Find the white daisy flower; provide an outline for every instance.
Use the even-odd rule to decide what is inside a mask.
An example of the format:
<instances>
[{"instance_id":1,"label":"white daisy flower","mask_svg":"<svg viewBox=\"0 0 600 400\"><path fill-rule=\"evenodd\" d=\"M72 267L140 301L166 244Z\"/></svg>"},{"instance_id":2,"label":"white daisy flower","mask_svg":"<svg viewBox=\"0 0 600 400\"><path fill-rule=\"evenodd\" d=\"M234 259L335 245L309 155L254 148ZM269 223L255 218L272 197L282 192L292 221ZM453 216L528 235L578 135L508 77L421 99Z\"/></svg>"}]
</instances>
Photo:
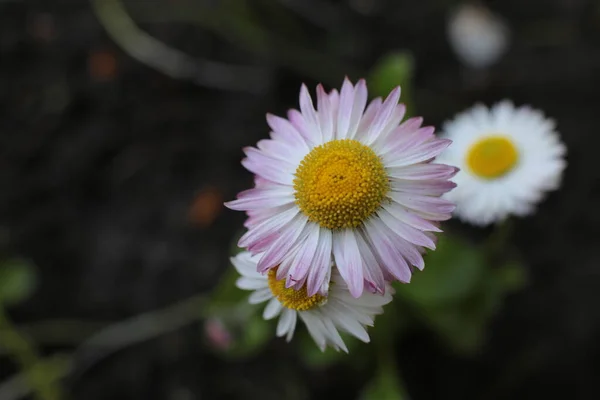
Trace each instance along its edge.
<instances>
[{"instance_id":1,"label":"white daisy flower","mask_svg":"<svg viewBox=\"0 0 600 400\"><path fill-rule=\"evenodd\" d=\"M456 186L449 180L456 172L456 168L431 162L451 141L435 138L433 127L422 127L422 118L412 118L402 123L406 106L399 104L400 88L394 89L384 102L378 97L367 106L367 87L363 79L354 86L346 79L339 94L336 89L327 94L320 84L317 88L317 110L304 84L300 93L300 111L290 110L286 119L267 114L267 121L272 130L270 139L258 141L257 147L244 148L247 157L241 163L256 176L256 186L239 194L238 199L226 204L229 208L248 212L249 218L245 225L249 230L237 244L255 254L262 254L257 266L260 273L277 267L277 279L286 279L286 287L300 288L307 285L309 295L326 292L332 265L336 266L354 298L361 296L364 290L383 293L386 280L410 281L413 267L420 269L424 267L421 251L425 248L435 249L434 232L441 232L436 223L449 218L455 205L439 197Z\"/></svg>"},{"instance_id":2,"label":"white daisy flower","mask_svg":"<svg viewBox=\"0 0 600 400\"><path fill-rule=\"evenodd\" d=\"M524 216L532 213L547 192L558 188L566 162L564 158L566 149L555 130L555 124L553 120L545 118L543 113L526 106L515 108L510 101L506 100L495 105L490 109L482 105L477 105L473 108L458 115L452 120L444 124L442 136L450 139L454 142L443 154L437 157L437 161L456 165L461 169L454 179L458 187L444 196L456 204L455 215L464 221L477 225L484 225L503 220L510 215Z\"/></svg>"},{"instance_id":3,"label":"white daisy flower","mask_svg":"<svg viewBox=\"0 0 600 400\"><path fill-rule=\"evenodd\" d=\"M349 352L340 335L340 331L348 333L366 343L370 341L366 328L373 325L375 316L383 313L383 306L392 300L393 289L388 283L384 295L365 292L359 299L351 296L345 283L334 270L328 292L324 295L320 293L309 296L305 285L299 290L286 288L285 280L277 280L276 269L271 269L265 274L257 273L257 264L261 255L252 255L248 252L242 252L230 260L241 275L236 284L241 289L254 291L249 298L251 305L268 301L262 316L267 320L280 316L275 333L279 337L285 336L288 343L292 338L295 330L298 317L304 322L311 336L322 351L329 345L335 349Z\"/></svg>"}]
</instances>

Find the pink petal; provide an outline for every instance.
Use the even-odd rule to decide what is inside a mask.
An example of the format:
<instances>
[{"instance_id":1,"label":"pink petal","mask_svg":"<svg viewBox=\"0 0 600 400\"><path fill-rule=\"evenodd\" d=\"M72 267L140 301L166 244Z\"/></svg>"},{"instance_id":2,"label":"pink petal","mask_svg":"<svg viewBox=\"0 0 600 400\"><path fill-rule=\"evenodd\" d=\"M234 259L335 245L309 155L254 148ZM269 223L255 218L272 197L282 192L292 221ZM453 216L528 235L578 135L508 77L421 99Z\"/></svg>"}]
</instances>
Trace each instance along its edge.
<instances>
[{"instance_id":1,"label":"pink petal","mask_svg":"<svg viewBox=\"0 0 600 400\"><path fill-rule=\"evenodd\" d=\"M264 139L257 142L257 147L265 154L267 154L271 157L282 160L295 166L297 166L305 155L307 153L293 146L289 143L282 141L268 139Z\"/></svg>"},{"instance_id":2,"label":"pink petal","mask_svg":"<svg viewBox=\"0 0 600 400\"><path fill-rule=\"evenodd\" d=\"M442 164L426 163L428 164L417 164L404 167L400 167L386 168L390 176L391 176L395 179L416 180L424 180L437 179L446 180L452 178L459 170L458 168Z\"/></svg>"},{"instance_id":3,"label":"pink petal","mask_svg":"<svg viewBox=\"0 0 600 400\"><path fill-rule=\"evenodd\" d=\"M291 221L299 212L298 207L292 206L286 210L276 214L273 214L271 218L266 218L263 222L257 225L242 236L238 242L238 247L248 247L265 238L277 234L280 229Z\"/></svg>"},{"instance_id":4,"label":"pink petal","mask_svg":"<svg viewBox=\"0 0 600 400\"><path fill-rule=\"evenodd\" d=\"M334 134L333 111L329 96L325 91L322 85L320 83L317 87L317 94L318 114L319 122L324 142L332 141Z\"/></svg>"},{"instance_id":5,"label":"pink petal","mask_svg":"<svg viewBox=\"0 0 600 400\"><path fill-rule=\"evenodd\" d=\"M319 243L319 228L318 224L308 222L305 226L305 233L303 233L304 240L302 240L291 267L287 274L286 287L288 288L301 282L303 285L306 280L307 275L312 267L313 260Z\"/></svg>"},{"instance_id":6,"label":"pink petal","mask_svg":"<svg viewBox=\"0 0 600 400\"><path fill-rule=\"evenodd\" d=\"M411 226L403 222L395 217L384 208L382 208L377 212L384 224L388 226L389 229L405 240L413 244L428 248L435 249L435 245L431 239L425 235L422 231Z\"/></svg>"},{"instance_id":7,"label":"pink petal","mask_svg":"<svg viewBox=\"0 0 600 400\"><path fill-rule=\"evenodd\" d=\"M456 187L456 183L445 180L432 180L416 181L397 179L391 174L390 186L391 190L396 191L429 196L440 196Z\"/></svg>"},{"instance_id":8,"label":"pink petal","mask_svg":"<svg viewBox=\"0 0 600 400\"><path fill-rule=\"evenodd\" d=\"M355 236L357 240L358 248L363 260L365 280L372 293L376 293L385 294L385 281L383 273L380 266L372 252L370 247L361 233L357 233Z\"/></svg>"},{"instance_id":9,"label":"pink petal","mask_svg":"<svg viewBox=\"0 0 600 400\"><path fill-rule=\"evenodd\" d=\"M321 143L321 137L320 132L316 131L315 129L311 129L309 125L305 120L304 116L297 110L292 109L288 111L288 118L293 127L299 132L307 143L309 147L313 147Z\"/></svg>"},{"instance_id":10,"label":"pink petal","mask_svg":"<svg viewBox=\"0 0 600 400\"><path fill-rule=\"evenodd\" d=\"M362 117L357 130L354 136L354 139L364 142L367 136L371 124L378 112L381 107L382 103L382 99L378 97L371 101L364 113Z\"/></svg>"},{"instance_id":11,"label":"pink petal","mask_svg":"<svg viewBox=\"0 0 600 400\"><path fill-rule=\"evenodd\" d=\"M293 185L293 174L295 171L295 167L291 164L285 161L276 159L265 155L257 149L251 148L245 148L248 157L242 160L242 165L250 171L261 176L261 177L270 181L284 185Z\"/></svg>"},{"instance_id":12,"label":"pink petal","mask_svg":"<svg viewBox=\"0 0 600 400\"><path fill-rule=\"evenodd\" d=\"M381 150L387 145L388 139L393 132L397 128L404 117L406 110L406 106L403 104L397 104L393 112L384 128L382 130L380 135L373 141L372 147L377 153L381 154Z\"/></svg>"},{"instance_id":13,"label":"pink petal","mask_svg":"<svg viewBox=\"0 0 600 400\"><path fill-rule=\"evenodd\" d=\"M410 209L427 219L439 221L449 219L453 210L455 209L455 205L450 201L436 197L424 196L393 191L387 194L393 200Z\"/></svg>"},{"instance_id":14,"label":"pink petal","mask_svg":"<svg viewBox=\"0 0 600 400\"><path fill-rule=\"evenodd\" d=\"M437 156L453 142L447 139L436 139L420 145L412 149L409 155L397 157L394 161L389 156L389 162L384 156L384 164L388 167L401 167L418 163L430 160Z\"/></svg>"},{"instance_id":15,"label":"pink petal","mask_svg":"<svg viewBox=\"0 0 600 400\"><path fill-rule=\"evenodd\" d=\"M368 234L369 241L371 246L374 250L374 254L386 268L387 272L391 274L396 279L407 284L411 279L411 271L403 256L399 251L397 247L391 238L395 235L377 218L370 218L365 224Z\"/></svg>"},{"instance_id":16,"label":"pink petal","mask_svg":"<svg viewBox=\"0 0 600 400\"><path fill-rule=\"evenodd\" d=\"M364 112L367 101L368 95L366 83L364 79L360 79L354 88L354 96L352 110L347 133L345 137L353 139L357 131L360 122Z\"/></svg>"},{"instance_id":17,"label":"pink petal","mask_svg":"<svg viewBox=\"0 0 600 400\"><path fill-rule=\"evenodd\" d=\"M381 133L384 127L385 127L393 113L400 98L400 94L401 92L400 87L396 87L389 95L384 102L379 110L372 123L369 129L365 142L367 145L372 144L375 140Z\"/></svg>"},{"instance_id":18,"label":"pink petal","mask_svg":"<svg viewBox=\"0 0 600 400\"><path fill-rule=\"evenodd\" d=\"M289 269L293 266L294 260L298 252L301 247L301 240L298 240L296 244L290 251L286 257L282 261L277 269L276 275L276 279L279 280L286 279L289 274Z\"/></svg>"},{"instance_id":19,"label":"pink petal","mask_svg":"<svg viewBox=\"0 0 600 400\"><path fill-rule=\"evenodd\" d=\"M290 203L294 201L293 190L289 188L282 187L282 189L250 189L239 193L237 200L226 202L224 205L233 210L243 211L255 209L268 208L276 207Z\"/></svg>"},{"instance_id":20,"label":"pink petal","mask_svg":"<svg viewBox=\"0 0 600 400\"><path fill-rule=\"evenodd\" d=\"M312 131L314 137L318 138L318 141L322 141L322 137L320 128L316 112L313 105L312 99L305 84L302 84L300 92L300 98L299 100L301 113L305 120L308 128Z\"/></svg>"},{"instance_id":21,"label":"pink petal","mask_svg":"<svg viewBox=\"0 0 600 400\"><path fill-rule=\"evenodd\" d=\"M362 261L354 233L352 229L345 229L340 232L333 232L333 253L336 265L339 272L343 279L347 284L350 292L353 297L357 298L361 296L364 288L364 281Z\"/></svg>"},{"instance_id":22,"label":"pink petal","mask_svg":"<svg viewBox=\"0 0 600 400\"><path fill-rule=\"evenodd\" d=\"M273 131L270 136L275 140L285 141L293 147L308 153L309 149L307 143L300 133L288 120L271 114L267 114L266 117L268 124Z\"/></svg>"},{"instance_id":23,"label":"pink petal","mask_svg":"<svg viewBox=\"0 0 600 400\"><path fill-rule=\"evenodd\" d=\"M395 218L404 223L414 228L422 231L426 231L441 232L441 231L436 225L429 221L410 212L405 208L401 205L395 202L384 204L381 206Z\"/></svg>"},{"instance_id":24,"label":"pink petal","mask_svg":"<svg viewBox=\"0 0 600 400\"><path fill-rule=\"evenodd\" d=\"M400 132L401 128L399 127L392 131L386 140L384 145L382 146L381 155L392 160L400 154L405 153L412 153L415 147L421 144L435 139L434 134L434 127L423 127L410 132L404 133Z\"/></svg>"},{"instance_id":25,"label":"pink petal","mask_svg":"<svg viewBox=\"0 0 600 400\"><path fill-rule=\"evenodd\" d=\"M341 89L338 113L337 118L337 126L336 139L345 139L347 136L353 109L354 95L354 87L347 77L346 77Z\"/></svg>"},{"instance_id":26,"label":"pink petal","mask_svg":"<svg viewBox=\"0 0 600 400\"><path fill-rule=\"evenodd\" d=\"M302 232L304 227L308 220L306 216L300 213L287 225L282 229L280 235L269 247L265 252L258 263L257 268L259 272L263 272L278 265L291 248L295 245L296 241Z\"/></svg>"},{"instance_id":27,"label":"pink petal","mask_svg":"<svg viewBox=\"0 0 600 400\"><path fill-rule=\"evenodd\" d=\"M309 272L307 280L307 287L308 295L311 296L315 294L323 287L324 283L328 285L325 281L330 272L331 268L332 238L332 234L330 230L325 228L320 228L319 241L312 267Z\"/></svg>"}]
</instances>

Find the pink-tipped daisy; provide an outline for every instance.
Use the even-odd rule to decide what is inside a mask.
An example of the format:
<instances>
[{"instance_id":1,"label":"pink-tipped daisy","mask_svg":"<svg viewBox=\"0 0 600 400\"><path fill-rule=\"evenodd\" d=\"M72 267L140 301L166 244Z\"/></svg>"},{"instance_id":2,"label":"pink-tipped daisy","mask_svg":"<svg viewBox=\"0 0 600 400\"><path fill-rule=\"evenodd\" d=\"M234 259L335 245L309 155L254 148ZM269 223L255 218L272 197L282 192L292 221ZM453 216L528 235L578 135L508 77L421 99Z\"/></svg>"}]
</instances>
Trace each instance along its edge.
<instances>
[{"instance_id":1,"label":"pink-tipped daisy","mask_svg":"<svg viewBox=\"0 0 600 400\"><path fill-rule=\"evenodd\" d=\"M271 269L265 274L257 273L257 265L260 255L252 255L248 252L242 252L230 260L241 275L236 284L239 288L253 291L248 300L252 305L269 301L263 311L263 318L268 320L279 317L276 332L278 337L285 336L288 342L292 339L296 326L298 317L304 322L310 335L323 352L328 344L336 350L349 352L339 332L345 332L368 344L370 340L366 327L373 326L375 316L383 313L383 306L392 301L393 288L388 284L385 295L365 293L359 298L352 297L348 291L348 287L335 270L332 276L332 283L327 293L308 295L306 287L297 290L285 287L285 281L276 279L276 269Z\"/></svg>"},{"instance_id":2,"label":"pink-tipped daisy","mask_svg":"<svg viewBox=\"0 0 600 400\"><path fill-rule=\"evenodd\" d=\"M361 80L354 86L346 79L339 94L336 89L327 94L321 85L317 86L317 110L304 84L300 92L300 111L290 109L287 119L267 114L267 121L272 130L270 139L260 140L256 147L245 147L246 158L241 163L258 177L256 186L239 194L237 200L226 203L229 208L248 212L249 218L245 225L250 229L238 243L254 254L262 253L257 270L263 272L277 267L277 279L286 279L286 287L302 288L306 284L309 295L327 292L332 260L354 297L360 297L365 288L371 292L384 292L386 280L410 281L413 266L421 270L424 266L421 249L436 247L432 233L440 231L436 222L449 219L455 205L440 197L456 185L448 180L458 171L453 167L431 162L450 144L449 140L435 138L433 127L422 127L422 117L412 118L402 123L406 106L399 104L400 88L394 89L384 102L378 97L367 106L367 89L365 81Z\"/></svg>"}]
</instances>

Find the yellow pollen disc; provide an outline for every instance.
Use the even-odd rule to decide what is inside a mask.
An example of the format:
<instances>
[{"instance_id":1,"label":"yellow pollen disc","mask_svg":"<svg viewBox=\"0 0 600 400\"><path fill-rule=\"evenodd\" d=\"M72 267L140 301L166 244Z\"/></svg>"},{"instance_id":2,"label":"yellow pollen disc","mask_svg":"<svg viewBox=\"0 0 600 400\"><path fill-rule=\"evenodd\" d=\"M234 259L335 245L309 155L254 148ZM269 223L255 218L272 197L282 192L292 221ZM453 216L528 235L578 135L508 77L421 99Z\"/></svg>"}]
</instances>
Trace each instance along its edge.
<instances>
[{"instance_id":1,"label":"yellow pollen disc","mask_svg":"<svg viewBox=\"0 0 600 400\"><path fill-rule=\"evenodd\" d=\"M332 230L357 227L378 209L385 197L389 189L388 178L381 160L372 149L355 140L343 139L331 141L317 147L304 157L295 173L294 186L296 203L302 212L312 221L317 223L321 226Z\"/></svg>"},{"instance_id":2,"label":"yellow pollen disc","mask_svg":"<svg viewBox=\"0 0 600 400\"><path fill-rule=\"evenodd\" d=\"M518 160L518 151L516 147L509 138L502 136L489 136L478 141L470 147L466 157L467 164L471 171L476 175L483 178L490 179L497 178L504 175L514 168Z\"/></svg>"},{"instance_id":3,"label":"yellow pollen disc","mask_svg":"<svg viewBox=\"0 0 600 400\"><path fill-rule=\"evenodd\" d=\"M277 281L276 276L277 267L269 270L268 275L268 284L270 289L273 294L284 307L299 311L304 311L309 310L324 304L328 298L318 293L312 296L307 295L306 284L299 290L295 290L292 288L285 288L285 278Z\"/></svg>"}]
</instances>

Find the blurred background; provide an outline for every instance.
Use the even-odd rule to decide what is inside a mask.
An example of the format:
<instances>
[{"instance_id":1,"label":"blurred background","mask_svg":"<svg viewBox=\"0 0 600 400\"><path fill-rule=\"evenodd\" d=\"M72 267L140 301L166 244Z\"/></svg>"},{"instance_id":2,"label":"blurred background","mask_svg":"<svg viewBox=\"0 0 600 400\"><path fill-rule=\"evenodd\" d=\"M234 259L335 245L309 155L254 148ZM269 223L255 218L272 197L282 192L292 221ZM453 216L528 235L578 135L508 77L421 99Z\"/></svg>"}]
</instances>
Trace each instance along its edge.
<instances>
[{"instance_id":1,"label":"blurred background","mask_svg":"<svg viewBox=\"0 0 600 400\"><path fill-rule=\"evenodd\" d=\"M228 260L245 217L221 205L252 184L252 176L241 167L242 148L268 135L265 112L281 115L296 105L301 82L339 88L345 75L354 80L366 76L372 95L382 95L400 83L411 114L424 116L426 124L436 126L479 101L489 104L505 98L541 109L555 120L569 153L563 187L542 203L536 215L515 221L511 239L527 278L502 295L487 312L464 315L443 323L425 324L412 307L393 316L397 321L417 321L393 337L395 362L402 375L403 399L600 399L600 333L599 172L600 2L591 0L493 0L475 3L455 0L43 0L0 0L0 255L3 265L0 275L0 400L32 398L32 388L39 387L38 399L248 399L399 398L384 394L364 394L378 364L369 357L337 356L308 360L301 346L263 335L244 339L249 348L227 353L234 339L248 333L242 325L237 332L226 323L230 315L210 306L218 288L234 287L226 277L231 268ZM451 221L446 225L476 242L490 233ZM443 280L451 289L462 285L458 282ZM357 345L360 354L373 345Z\"/></svg>"}]
</instances>

